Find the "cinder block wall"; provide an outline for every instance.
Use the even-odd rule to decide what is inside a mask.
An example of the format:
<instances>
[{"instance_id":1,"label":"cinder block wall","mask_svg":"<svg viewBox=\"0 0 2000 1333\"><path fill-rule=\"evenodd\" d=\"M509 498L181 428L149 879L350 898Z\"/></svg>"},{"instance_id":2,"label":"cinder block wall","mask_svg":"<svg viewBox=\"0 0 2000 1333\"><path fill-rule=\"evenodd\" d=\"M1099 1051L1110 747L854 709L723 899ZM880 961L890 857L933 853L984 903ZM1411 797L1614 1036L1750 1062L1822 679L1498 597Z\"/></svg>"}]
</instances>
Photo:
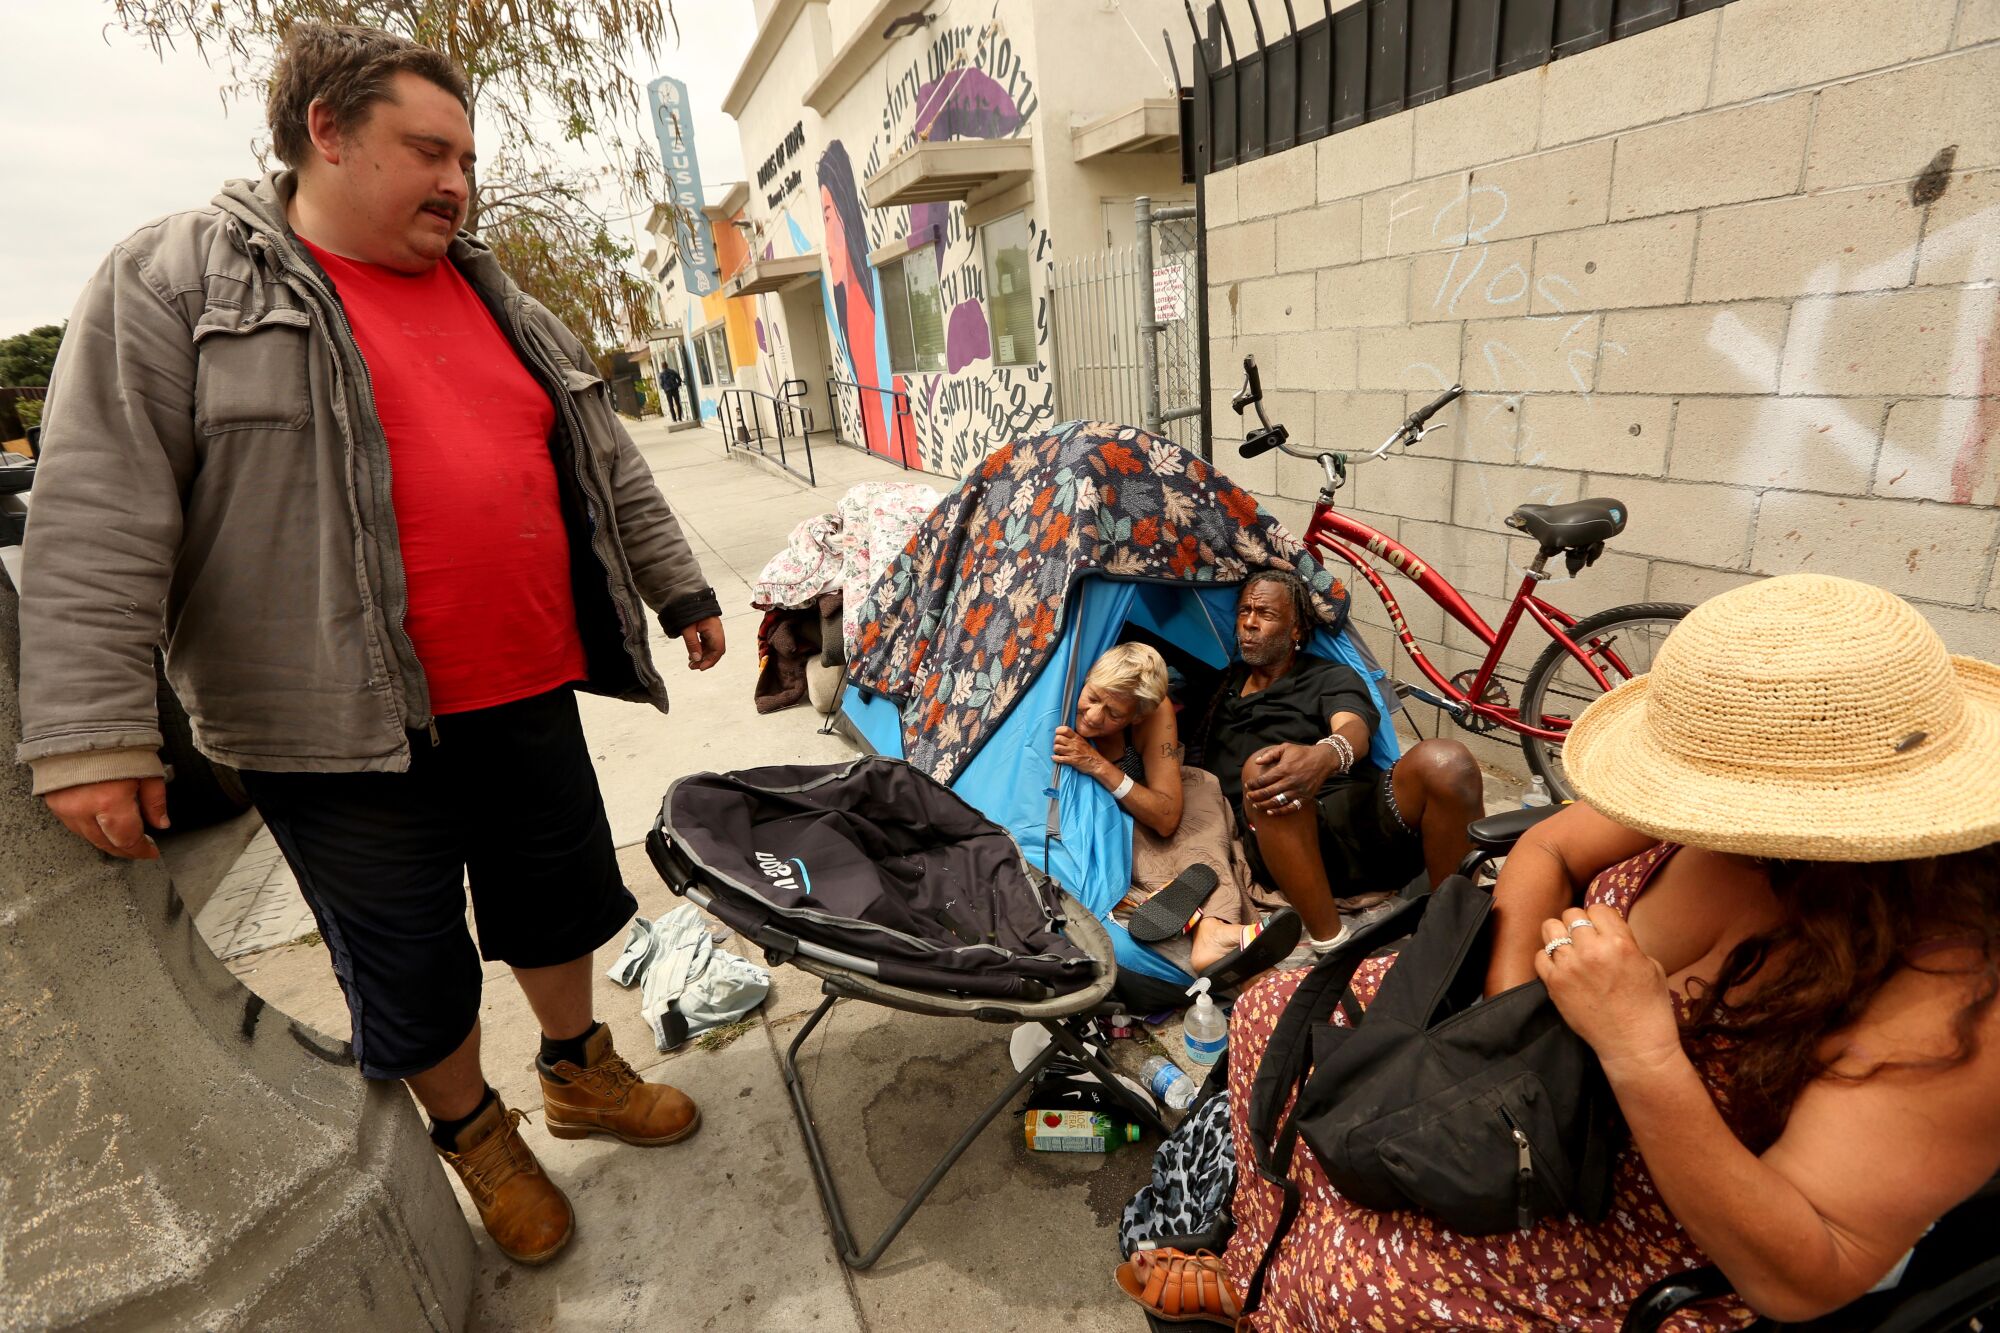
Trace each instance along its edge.
<instances>
[{"instance_id":1,"label":"cinder block wall","mask_svg":"<svg viewBox=\"0 0 2000 1333\"><path fill-rule=\"evenodd\" d=\"M1369 449L1442 386L1461 380L1469 393L1414 456L1361 467L1338 500L1440 568L1493 621L1533 550L1501 524L1515 504L1610 496L1628 504L1632 520L1595 568L1543 591L1574 614L1641 599L1694 602L1762 575L1812 569L1873 581L1917 602L1954 651L2000 659L2000 99L2000 0L1742 0L1207 179L1217 463L1300 530L1321 478L1315 466L1277 457L1236 459L1243 427L1227 406L1244 352L1257 354L1272 414L1305 446ZM1448 673L1476 663L1478 642L1403 579L1391 577L1411 630ZM1373 594L1357 586L1354 616L1386 665L1414 680ZM1509 655L1516 679L1547 641L1534 632ZM1481 756L1519 768L1519 751L1494 743Z\"/></svg>"}]
</instances>

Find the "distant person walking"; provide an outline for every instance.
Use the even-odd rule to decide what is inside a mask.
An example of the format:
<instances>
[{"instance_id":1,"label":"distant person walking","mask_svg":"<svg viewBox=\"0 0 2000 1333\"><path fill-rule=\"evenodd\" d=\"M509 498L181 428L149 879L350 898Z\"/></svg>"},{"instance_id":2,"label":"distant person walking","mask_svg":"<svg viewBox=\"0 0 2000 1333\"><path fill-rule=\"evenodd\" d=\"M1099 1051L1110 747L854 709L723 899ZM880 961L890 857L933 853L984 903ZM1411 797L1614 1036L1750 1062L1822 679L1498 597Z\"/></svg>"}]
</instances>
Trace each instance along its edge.
<instances>
[{"instance_id":1,"label":"distant person walking","mask_svg":"<svg viewBox=\"0 0 2000 1333\"><path fill-rule=\"evenodd\" d=\"M672 422L680 422L683 418L684 406L680 395L683 381L678 369L670 363L664 368L659 380Z\"/></svg>"},{"instance_id":2,"label":"distant person walking","mask_svg":"<svg viewBox=\"0 0 2000 1333\"><path fill-rule=\"evenodd\" d=\"M156 857L144 825L166 825L152 658L164 632L168 668L204 754L238 768L312 907L351 1012L354 1057L366 1077L404 1080L431 1117L437 1151L458 1171L499 1249L523 1263L549 1259L571 1236L574 1214L483 1077L480 1060L481 957L510 965L541 1025L540 1079L547 1130L564 1139L600 1133L645 1146L684 1140L700 1123L689 1097L635 1076L592 1013L593 950L620 934L636 904L621 880L573 689L667 705L647 644L648 607L704 671L725 651L718 602L576 337L505 275L484 243L463 232L474 153L465 75L441 54L375 29L299 25L281 54L266 107L274 150L290 169L227 185L208 207L153 221L116 246L80 298L53 376L22 583L22 760L33 765L36 790L70 829L111 855ZM467 873L479 946L464 924Z\"/></svg>"}]
</instances>

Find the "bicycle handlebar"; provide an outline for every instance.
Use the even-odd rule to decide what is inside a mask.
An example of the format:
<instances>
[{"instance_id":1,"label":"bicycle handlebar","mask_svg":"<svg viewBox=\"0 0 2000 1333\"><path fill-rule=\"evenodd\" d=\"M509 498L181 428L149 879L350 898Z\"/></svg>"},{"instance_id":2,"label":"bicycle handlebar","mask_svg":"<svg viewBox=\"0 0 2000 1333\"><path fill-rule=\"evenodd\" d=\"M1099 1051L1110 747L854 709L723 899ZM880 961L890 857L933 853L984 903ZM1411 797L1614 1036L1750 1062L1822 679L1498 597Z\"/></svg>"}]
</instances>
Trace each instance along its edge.
<instances>
[{"instance_id":1,"label":"bicycle handlebar","mask_svg":"<svg viewBox=\"0 0 2000 1333\"><path fill-rule=\"evenodd\" d=\"M1245 381L1230 404L1240 416L1247 408L1255 407L1261 427L1251 431L1238 447L1239 456L1246 459L1254 458L1275 449L1297 454L1286 446L1288 434L1283 426L1270 423L1263 412L1261 379L1253 354L1243 358ZM1429 419L1465 393L1462 385L1454 384L1436 399L1412 413L1382 445L1368 454L1340 457L1347 463L1357 464L1383 457L1399 440L1412 445L1424 434ZM1335 455L1321 455L1323 461Z\"/></svg>"},{"instance_id":2,"label":"bicycle handlebar","mask_svg":"<svg viewBox=\"0 0 2000 1333\"><path fill-rule=\"evenodd\" d=\"M1464 391L1462 385L1454 384L1437 399L1413 413L1406 421L1406 427L1421 428L1434 415L1462 395Z\"/></svg>"}]
</instances>

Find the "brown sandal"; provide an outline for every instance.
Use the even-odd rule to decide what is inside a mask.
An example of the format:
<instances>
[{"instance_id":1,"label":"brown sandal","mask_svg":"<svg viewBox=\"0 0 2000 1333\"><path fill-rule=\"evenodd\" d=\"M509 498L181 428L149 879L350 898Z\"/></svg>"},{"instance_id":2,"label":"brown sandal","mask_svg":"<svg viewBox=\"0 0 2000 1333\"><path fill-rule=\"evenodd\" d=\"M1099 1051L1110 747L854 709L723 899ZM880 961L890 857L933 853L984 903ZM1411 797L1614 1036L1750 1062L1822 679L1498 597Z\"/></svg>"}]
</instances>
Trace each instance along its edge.
<instances>
[{"instance_id":1,"label":"brown sandal","mask_svg":"<svg viewBox=\"0 0 2000 1333\"><path fill-rule=\"evenodd\" d=\"M1120 1265L1114 1274L1120 1288L1153 1317L1166 1323L1204 1323L1228 1329L1237 1328L1239 1303L1222 1272L1220 1257L1206 1250L1191 1255L1171 1249L1143 1252L1148 1260L1142 1272L1137 1257Z\"/></svg>"}]
</instances>

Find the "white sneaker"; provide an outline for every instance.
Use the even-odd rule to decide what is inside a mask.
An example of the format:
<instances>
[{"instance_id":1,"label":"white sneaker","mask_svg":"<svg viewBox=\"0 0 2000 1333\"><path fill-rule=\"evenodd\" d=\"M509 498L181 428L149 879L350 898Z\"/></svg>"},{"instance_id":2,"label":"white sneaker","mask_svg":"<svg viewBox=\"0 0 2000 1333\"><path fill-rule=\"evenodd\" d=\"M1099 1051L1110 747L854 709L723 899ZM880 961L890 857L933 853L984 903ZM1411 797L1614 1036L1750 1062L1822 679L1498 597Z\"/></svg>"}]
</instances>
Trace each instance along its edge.
<instances>
[{"instance_id":1,"label":"white sneaker","mask_svg":"<svg viewBox=\"0 0 2000 1333\"><path fill-rule=\"evenodd\" d=\"M1364 929L1393 912L1400 904L1400 898L1390 897L1359 911L1341 914L1342 928L1333 940L1320 940L1309 935L1302 938L1301 947L1308 948L1317 957L1330 952Z\"/></svg>"}]
</instances>

